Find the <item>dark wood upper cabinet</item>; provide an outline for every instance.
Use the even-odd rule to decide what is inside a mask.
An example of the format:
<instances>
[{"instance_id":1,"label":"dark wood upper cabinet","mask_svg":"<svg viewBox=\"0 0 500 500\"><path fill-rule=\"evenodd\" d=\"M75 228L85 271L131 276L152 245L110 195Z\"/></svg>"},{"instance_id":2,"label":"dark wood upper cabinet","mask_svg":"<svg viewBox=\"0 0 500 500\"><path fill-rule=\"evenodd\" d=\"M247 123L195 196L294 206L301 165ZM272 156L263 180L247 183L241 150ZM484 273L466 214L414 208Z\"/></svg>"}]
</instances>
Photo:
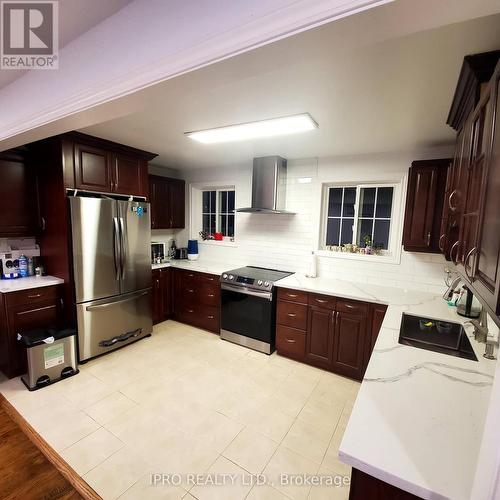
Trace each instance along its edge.
<instances>
[{"instance_id":1,"label":"dark wood upper cabinet","mask_svg":"<svg viewBox=\"0 0 500 500\"><path fill-rule=\"evenodd\" d=\"M148 197L148 161L153 159L156 155L101 139L74 132L63 136L72 140L66 142L64 149L72 149L74 165L74 186L69 186L78 189L98 192L140 196ZM66 150L67 157L71 159L71 154Z\"/></svg>"},{"instance_id":2,"label":"dark wood upper cabinet","mask_svg":"<svg viewBox=\"0 0 500 500\"><path fill-rule=\"evenodd\" d=\"M39 231L37 185L36 172L31 168L27 159L27 151L22 149L0 152L0 174L1 178L0 187L0 237L10 237L33 236Z\"/></svg>"},{"instance_id":3,"label":"dark wood upper cabinet","mask_svg":"<svg viewBox=\"0 0 500 500\"><path fill-rule=\"evenodd\" d=\"M85 190L107 192L112 191L111 167L111 154L109 150L84 143L74 142L74 160L75 182L75 188Z\"/></svg>"},{"instance_id":4,"label":"dark wood upper cabinet","mask_svg":"<svg viewBox=\"0 0 500 500\"><path fill-rule=\"evenodd\" d=\"M403 244L406 251L434 252L440 252L440 242L443 208L448 170L451 159L437 159L435 160L414 161L411 166L409 174L403 237Z\"/></svg>"},{"instance_id":5,"label":"dark wood upper cabinet","mask_svg":"<svg viewBox=\"0 0 500 500\"><path fill-rule=\"evenodd\" d=\"M151 225L152 229L181 229L185 227L185 181L183 180L151 175L149 177L149 188L151 207Z\"/></svg>"}]
</instances>

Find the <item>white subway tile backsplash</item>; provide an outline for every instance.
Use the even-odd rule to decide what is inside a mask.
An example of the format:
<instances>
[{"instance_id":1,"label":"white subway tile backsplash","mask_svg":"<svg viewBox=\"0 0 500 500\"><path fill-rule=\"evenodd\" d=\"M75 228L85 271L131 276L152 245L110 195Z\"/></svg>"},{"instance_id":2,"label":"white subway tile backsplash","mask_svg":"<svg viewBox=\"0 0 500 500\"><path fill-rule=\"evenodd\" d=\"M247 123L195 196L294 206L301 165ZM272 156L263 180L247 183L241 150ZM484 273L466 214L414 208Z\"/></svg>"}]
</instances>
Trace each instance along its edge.
<instances>
[{"instance_id":1,"label":"white subway tile backsplash","mask_svg":"<svg viewBox=\"0 0 500 500\"><path fill-rule=\"evenodd\" d=\"M288 161L287 202L287 210L297 213L294 215L237 214L236 222L236 247L209 245L200 246L200 256L209 260L213 260L275 268L304 273L309 270L310 254L318 239L317 230L318 226L317 215L319 186L318 161L314 159ZM416 289L441 293L444 289L444 273L445 261L442 256L433 254L419 254L402 251L400 264L390 264L371 261L367 256L366 261L327 257L318 257L318 272L320 276L399 287L407 289ZM194 182L207 182L211 179L225 180L236 179L237 204L242 207L251 201L251 164L234 171L221 169L207 170L188 173L187 183ZM345 177L346 171L333 166L328 174L329 181L338 175L340 179ZM365 167L351 167L353 179L362 180ZM398 167L403 172L407 171L410 161L406 158L402 158ZM298 183L298 179L303 177L311 177L313 181L309 184ZM180 240L188 240L188 230L181 234ZM322 177L328 168L322 165Z\"/></svg>"}]
</instances>

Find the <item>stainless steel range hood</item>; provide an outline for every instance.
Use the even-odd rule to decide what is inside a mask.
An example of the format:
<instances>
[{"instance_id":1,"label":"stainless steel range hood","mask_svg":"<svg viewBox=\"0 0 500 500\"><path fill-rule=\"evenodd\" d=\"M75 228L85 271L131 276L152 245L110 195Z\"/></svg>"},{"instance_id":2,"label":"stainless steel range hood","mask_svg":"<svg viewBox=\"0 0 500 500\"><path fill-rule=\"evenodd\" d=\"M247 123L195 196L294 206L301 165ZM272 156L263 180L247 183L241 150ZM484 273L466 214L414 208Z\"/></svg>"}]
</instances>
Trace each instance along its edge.
<instances>
[{"instance_id":1,"label":"stainless steel range hood","mask_svg":"<svg viewBox=\"0 0 500 500\"><path fill-rule=\"evenodd\" d=\"M275 214L294 214L285 210L286 204L286 188L287 166L287 160L278 156L269 156L267 157L254 158L253 163L252 190L252 206L250 207L237 209L237 212L252 213Z\"/></svg>"}]
</instances>

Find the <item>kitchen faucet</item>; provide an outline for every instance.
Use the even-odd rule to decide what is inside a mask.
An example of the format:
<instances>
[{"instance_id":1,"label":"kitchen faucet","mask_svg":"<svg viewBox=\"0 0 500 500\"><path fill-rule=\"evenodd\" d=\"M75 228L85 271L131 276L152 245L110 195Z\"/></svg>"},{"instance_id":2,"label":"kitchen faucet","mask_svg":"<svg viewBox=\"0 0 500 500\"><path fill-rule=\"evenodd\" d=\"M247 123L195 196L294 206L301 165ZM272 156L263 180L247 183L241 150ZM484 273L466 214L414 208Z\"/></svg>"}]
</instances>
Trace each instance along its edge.
<instances>
[{"instance_id":1,"label":"kitchen faucet","mask_svg":"<svg viewBox=\"0 0 500 500\"><path fill-rule=\"evenodd\" d=\"M488 329L488 316L486 310L483 308L478 319L474 319L469 322L474 326L474 336L476 341L485 343L485 352L483 356L488 359L495 359L495 347L499 347L499 340L497 339L495 340L488 337L489 330Z\"/></svg>"},{"instance_id":2,"label":"kitchen faucet","mask_svg":"<svg viewBox=\"0 0 500 500\"><path fill-rule=\"evenodd\" d=\"M451 283L446 291L443 296L443 300L449 301L452 299L454 291L461 280L462 278L458 275Z\"/></svg>"}]
</instances>

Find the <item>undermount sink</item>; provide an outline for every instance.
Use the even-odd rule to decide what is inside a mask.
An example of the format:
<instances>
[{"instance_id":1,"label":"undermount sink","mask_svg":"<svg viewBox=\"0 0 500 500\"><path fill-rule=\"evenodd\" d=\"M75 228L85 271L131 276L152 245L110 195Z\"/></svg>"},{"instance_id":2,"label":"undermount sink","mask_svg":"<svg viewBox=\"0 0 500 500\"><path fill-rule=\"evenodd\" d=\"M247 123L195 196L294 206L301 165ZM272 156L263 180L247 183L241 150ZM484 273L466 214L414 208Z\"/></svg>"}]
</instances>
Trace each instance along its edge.
<instances>
[{"instance_id":1,"label":"undermount sink","mask_svg":"<svg viewBox=\"0 0 500 500\"><path fill-rule=\"evenodd\" d=\"M470 342L462 325L458 323L442 321L428 318L424 318L403 313L399 339L400 344L406 345L466 359L478 361Z\"/></svg>"}]
</instances>

